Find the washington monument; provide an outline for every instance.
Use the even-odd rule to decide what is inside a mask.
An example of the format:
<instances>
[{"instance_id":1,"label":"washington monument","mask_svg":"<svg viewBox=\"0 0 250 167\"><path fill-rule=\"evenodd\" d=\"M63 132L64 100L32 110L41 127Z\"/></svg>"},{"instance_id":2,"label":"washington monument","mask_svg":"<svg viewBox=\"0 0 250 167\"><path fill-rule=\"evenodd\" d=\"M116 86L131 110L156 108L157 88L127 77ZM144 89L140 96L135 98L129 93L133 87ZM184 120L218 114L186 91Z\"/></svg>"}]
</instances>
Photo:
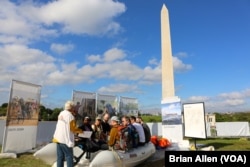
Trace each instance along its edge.
<instances>
[{"instance_id":1,"label":"washington monument","mask_svg":"<svg viewBox=\"0 0 250 167\"><path fill-rule=\"evenodd\" d=\"M164 3L161 10L161 44L162 64L162 100L176 96L175 95L174 81L173 66L172 56L171 41L170 33L169 18L168 10L166 7Z\"/></svg>"}]
</instances>

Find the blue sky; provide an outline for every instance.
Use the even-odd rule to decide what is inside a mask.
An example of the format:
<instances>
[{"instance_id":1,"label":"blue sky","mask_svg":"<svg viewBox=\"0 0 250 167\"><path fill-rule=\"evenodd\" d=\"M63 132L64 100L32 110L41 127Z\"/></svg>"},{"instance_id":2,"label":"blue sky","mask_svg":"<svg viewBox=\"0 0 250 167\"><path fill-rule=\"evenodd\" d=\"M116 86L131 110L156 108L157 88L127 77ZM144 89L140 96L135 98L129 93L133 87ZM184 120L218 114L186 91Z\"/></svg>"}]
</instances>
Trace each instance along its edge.
<instances>
[{"instance_id":1,"label":"blue sky","mask_svg":"<svg viewBox=\"0 0 250 167\"><path fill-rule=\"evenodd\" d=\"M160 31L160 13L163 3L167 6L169 12L176 95L180 98L183 103L205 102L205 110L209 112L242 111L250 110L250 80L249 76L250 48L250 0L219 0L191 0L187 1L181 0L119 0L115 1L109 0L66 0L48 1L30 0L24 1L0 0L0 73L1 77L0 84L0 104L8 102L11 82L12 79L38 84L42 86L41 103L50 108L61 107L67 99L71 99L73 90L138 98L140 109L144 111L160 111L161 105L161 54Z\"/></svg>"}]
</instances>

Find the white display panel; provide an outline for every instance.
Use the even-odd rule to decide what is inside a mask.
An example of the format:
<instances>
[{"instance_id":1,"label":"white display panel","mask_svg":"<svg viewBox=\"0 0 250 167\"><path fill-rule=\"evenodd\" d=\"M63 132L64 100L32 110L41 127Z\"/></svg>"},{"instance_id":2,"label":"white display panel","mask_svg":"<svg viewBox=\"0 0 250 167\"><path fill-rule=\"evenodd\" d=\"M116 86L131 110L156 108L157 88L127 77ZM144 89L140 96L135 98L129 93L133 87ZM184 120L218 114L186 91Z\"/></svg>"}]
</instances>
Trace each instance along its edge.
<instances>
[{"instance_id":1,"label":"white display panel","mask_svg":"<svg viewBox=\"0 0 250 167\"><path fill-rule=\"evenodd\" d=\"M183 108L184 124L184 135L185 137L200 138L206 138L207 135L206 134L205 115L205 111L204 102L199 102L201 103L195 103L183 104Z\"/></svg>"}]
</instances>

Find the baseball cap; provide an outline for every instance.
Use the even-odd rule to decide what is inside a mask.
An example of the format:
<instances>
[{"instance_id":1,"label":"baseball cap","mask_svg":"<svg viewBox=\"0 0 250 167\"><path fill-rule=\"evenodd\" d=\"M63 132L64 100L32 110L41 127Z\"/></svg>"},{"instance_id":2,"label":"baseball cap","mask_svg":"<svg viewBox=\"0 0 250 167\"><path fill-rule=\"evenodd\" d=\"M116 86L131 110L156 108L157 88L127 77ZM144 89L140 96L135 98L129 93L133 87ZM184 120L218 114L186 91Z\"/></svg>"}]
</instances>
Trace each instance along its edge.
<instances>
[{"instance_id":1,"label":"baseball cap","mask_svg":"<svg viewBox=\"0 0 250 167\"><path fill-rule=\"evenodd\" d=\"M116 116L112 116L111 121L115 121L119 122L120 121L118 117Z\"/></svg>"}]
</instances>

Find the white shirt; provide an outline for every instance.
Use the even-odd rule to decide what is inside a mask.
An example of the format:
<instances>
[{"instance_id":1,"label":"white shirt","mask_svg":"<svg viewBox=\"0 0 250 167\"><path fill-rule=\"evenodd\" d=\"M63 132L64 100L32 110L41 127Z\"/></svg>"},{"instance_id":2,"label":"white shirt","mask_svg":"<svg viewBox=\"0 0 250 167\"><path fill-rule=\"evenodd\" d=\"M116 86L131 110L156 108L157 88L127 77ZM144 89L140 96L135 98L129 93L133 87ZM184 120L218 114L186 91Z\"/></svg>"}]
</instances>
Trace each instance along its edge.
<instances>
[{"instance_id":1,"label":"white shirt","mask_svg":"<svg viewBox=\"0 0 250 167\"><path fill-rule=\"evenodd\" d=\"M71 130L70 132L70 122L73 121L74 121L74 117L71 113L70 111L64 110L65 111L61 111L58 117L58 119L55 132L53 137L60 143L65 144L69 147L73 147L74 145L74 134Z\"/></svg>"},{"instance_id":2,"label":"white shirt","mask_svg":"<svg viewBox=\"0 0 250 167\"><path fill-rule=\"evenodd\" d=\"M145 141L145 135L142 125L136 122L135 121L132 125L135 127L139 135L139 142L140 142L144 143Z\"/></svg>"}]
</instances>

